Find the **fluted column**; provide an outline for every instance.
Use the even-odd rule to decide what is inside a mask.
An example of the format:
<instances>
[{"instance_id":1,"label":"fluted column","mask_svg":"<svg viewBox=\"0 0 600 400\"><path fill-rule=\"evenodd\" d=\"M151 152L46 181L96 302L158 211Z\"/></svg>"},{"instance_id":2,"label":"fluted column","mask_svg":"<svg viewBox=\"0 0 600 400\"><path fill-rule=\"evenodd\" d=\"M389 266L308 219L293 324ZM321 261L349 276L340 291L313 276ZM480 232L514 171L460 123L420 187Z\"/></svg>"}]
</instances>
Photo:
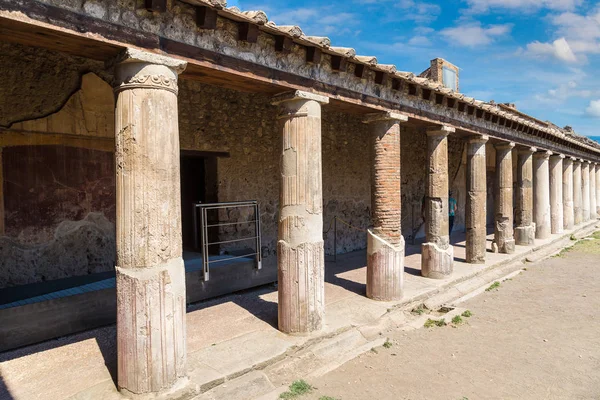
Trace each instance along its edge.
<instances>
[{"instance_id":1,"label":"fluted column","mask_svg":"<svg viewBox=\"0 0 600 400\"><path fill-rule=\"evenodd\" d=\"M280 188L278 238L278 328L284 333L305 334L322 329L324 310L324 247L322 230L323 224L321 136L321 104L328 104L328 98L306 92L296 91L275 96L273 103L279 106L279 118L282 131L280 142L281 153L280 162Z\"/></svg>"},{"instance_id":2,"label":"fluted column","mask_svg":"<svg viewBox=\"0 0 600 400\"><path fill-rule=\"evenodd\" d=\"M368 115L365 121L371 128L371 227L367 234L367 297L377 300L388 301L401 299L403 294L404 256L405 243L401 231L401 186L400 167L401 163L400 144L400 122L406 122L408 118L400 114L387 112Z\"/></svg>"},{"instance_id":3,"label":"fluted column","mask_svg":"<svg viewBox=\"0 0 600 400\"><path fill-rule=\"evenodd\" d=\"M512 150L516 144L509 142L495 144L496 154L496 185L495 208L495 231L494 240L492 244L492 250L496 252L509 254L514 252L515 246L515 241L513 235L513 177Z\"/></svg>"},{"instance_id":4,"label":"fluted column","mask_svg":"<svg viewBox=\"0 0 600 400\"><path fill-rule=\"evenodd\" d=\"M563 232L564 217L563 214L563 185L562 181L563 173L563 160L565 156L561 154L551 155L549 163L550 175L550 194L551 216L551 234L558 234Z\"/></svg>"},{"instance_id":5,"label":"fluted column","mask_svg":"<svg viewBox=\"0 0 600 400\"><path fill-rule=\"evenodd\" d=\"M573 189L573 165L574 157L568 157L563 160L563 229L570 230L574 228L574 212Z\"/></svg>"},{"instance_id":6,"label":"fluted column","mask_svg":"<svg viewBox=\"0 0 600 400\"><path fill-rule=\"evenodd\" d=\"M551 236L551 221L550 200L549 177L549 158L552 153L551 151L536 152L533 157L534 163L534 221L536 225L536 239L545 239Z\"/></svg>"},{"instance_id":7,"label":"fluted column","mask_svg":"<svg viewBox=\"0 0 600 400\"><path fill-rule=\"evenodd\" d=\"M582 199L583 195L582 184L582 159L576 159L573 163L573 188L574 210L574 221L575 225L580 225L583 221L583 216Z\"/></svg>"},{"instance_id":8,"label":"fluted column","mask_svg":"<svg viewBox=\"0 0 600 400\"><path fill-rule=\"evenodd\" d=\"M428 144L427 149L428 161L426 188L426 218L425 227L426 243L422 244L422 261L421 272L423 276L438 279L442 279L452 274L453 270L453 248L450 244L449 239L448 190L448 134L454 132L454 128L443 126L441 128L428 130L427 134Z\"/></svg>"},{"instance_id":9,"label":"fluted column","mask_svg":"<svg viewBox=\"0 0 600 400\"><path fill-rule=\"evenodd\" d=\"M595 166L596 178L596 207L597 217L600 217L600 164L597 163Z\"/></svg>"},{"instance_id":10,"label":"fluted column","mask_svg":"<svg viewBox=\"0 0 600 400\"><path fill-rule=\"evenodd\" d=\"M467 139L467 155L466 188L467 192L466 203L466 260L468 263L479 264L485 263L487 238L486 223L486 198L487 194L486 163L486 143L490 137L484 135L472 136Z\"/></svg>"},{"instance_id":11,"label":"fluted column","mask_svg":"<svg viewBox=\"0 0 600 400\"><path fill-rule=\"evenodd\" d=\"M531 147L518 149L517 180L518 191L517 195L516 216L515 241L517 245L523 245L528 246L534 244L535 234L535 225L533 221L533 154L538 149Z\"/></svg>"},{"instance_id":12,"label":"fluted column","mask_svg":"<svg viewBox=\"0 0 600 400\"><path fill-rule=\"evenodd\" d=\"M593 220L597 219L597 212L596 189L596 167L595 163L590 163L589 171L590 177L590 219Z\"/></svg>"},{"instance_id":13,"label":"fluted column","mask_svg":"<svg viewBox=\"0 0 600 400\"><path fill-rule=\"evenodd\" d=\"M590 204L590 161L583 161L582 166L581 175L582 173L582 188L583 192L582 197L582 205L583 221L586 222L590 220L591 213Z\"/></svg>"},{"instance_id":14,"label":"fluted column","mask_svg":"<svg viewBox=\"0 0 600 400\"><path fill-rule=\"evenodd\" d=\"M186 306L185 273L182 256L180 178L180 153L178 124L177 85L178 75L186 66L185 62L128 48L118 57L115 70L116 82L115 136L116 186L116 251L118 387L126 396L140 398L162 398L186 386Z\"/></svg>"}]
</instances>

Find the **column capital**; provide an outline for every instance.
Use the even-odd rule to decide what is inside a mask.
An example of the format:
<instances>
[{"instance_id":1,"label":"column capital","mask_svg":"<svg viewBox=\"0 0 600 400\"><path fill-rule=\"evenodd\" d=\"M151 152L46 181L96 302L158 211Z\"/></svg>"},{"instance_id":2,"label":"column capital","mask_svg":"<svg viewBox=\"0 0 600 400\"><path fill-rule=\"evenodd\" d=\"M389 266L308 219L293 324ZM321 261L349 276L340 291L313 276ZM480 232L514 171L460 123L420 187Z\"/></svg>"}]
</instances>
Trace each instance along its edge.
<instances>
[{"instance_id":1,"label":"column capital","mask_svg":"<svg viewBox=\"0 0 600 400\"><path fill-rule=\"evenodd\" d=\"M377 113L369 113L364 116L363 123L367 124L375 122L387 121L391 121L404 122L408 121L408 117L402 114L390 111L385 112Z\"/></svg>"},{"instance_id":2,"label":"column capital","mask_svg":"<svg viewBox=\"0 0 600 400\"><path fill-rule=\"evenodd\" d=\"M564 159L567 157L563 154L554 154L550 157Z\"/></svg>"},{"instance_id":3,"label":"column capital","mask_svg":"<svg viewBox=\"0 0 600 400\"><path fill-rule=\"evenodd\" d=\"M576 157L570 156L567 158L572 161L576 161L577 160Z\"/></svg>"},{"instance_id":4,"label":"column capital","mask_svg":"<svg viewBox=\"0 0 600 400\"><path fill-rule=\"evenodd\" d=\"M489 139L489 135L485 135L481 134L483 135L472 135L467 137L466 140L469 143L479 143L484 144L482 143L487 143Z\"/></svg>"},{"instance_id":5,"label":"column capital","mask_svg":"<svg viewBox=\"0 0 600 400\"><path fill-rule=\"evenodd\" d=\"M544 150L534 153L534 157L549 159L550 156L553 155L553 152L549 151L543 151Z\"/></svg>"},{"instance_id":6,"label":"column capital","mask_svg":"<svg viewBox=\"0 0 600 400\"><path fill-rule=\"evenodd\" d=\"M513 142L499 142L494 144L495 149L502 150L506 150L511 149L515 147L515 143Z\"/></svg>"},{"instance_id":7,"label":"column capital","mask_svg":"<svg viewBox=\"0 0 600 400\"><path fill-rule=\"evenodd\" d=\"M117 93L123 90L130 89L160 89L169 91L177 94L178 90L177 81L178 75L184 71L187 65L187 62L167 56L148 52L132 48L127 48L120 53L113 59L107 62L107 67L115 67L115 80L114 91Z\"/></svg>"},{"instance_id":8,"label":"column capital","mask_svg":"<svg viewBox=\"0 0 600 400\"><path fill-rule=\"evenodd\" d=\"M446 136L451 133L455 133L455 128L447 125L443 125L439 126L427 128L426 133L429 136Z\"/></svg>"},{"instance_id":9,"label":"column capital","mask_svg":"<svg viewBox=\"0 0 600 400\"><path fill-rule=\"evenodd\" d=\"M315 101L321 104L329 104L329 99L328 97L309 92L297 90L296 91L286 92L279 94L274 96L272 100L272 105L278 105L287 102L300 100L311 101Z\"/></svg>"},{"instance_id":10,"label":"column capital","mask_svg":"<svg viewBox=\"0 0 600 400\"><path fill-rule=\"evenodd\" d=\"M518 153L521 154L526 155L530 155L537 152L539 150L535 147L523 147L519 146L518 149Z\"/></svg>"}]
</instances>

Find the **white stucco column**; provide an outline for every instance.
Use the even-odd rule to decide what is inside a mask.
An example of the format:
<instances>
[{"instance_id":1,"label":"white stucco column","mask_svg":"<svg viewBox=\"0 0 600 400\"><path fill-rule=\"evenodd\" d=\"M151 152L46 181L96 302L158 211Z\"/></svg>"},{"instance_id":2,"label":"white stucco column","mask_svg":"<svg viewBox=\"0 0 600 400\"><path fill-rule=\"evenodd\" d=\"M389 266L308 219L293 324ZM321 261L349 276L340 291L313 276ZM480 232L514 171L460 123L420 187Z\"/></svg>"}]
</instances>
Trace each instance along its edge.
<instances>
[{"instance_id":1,"label":"white stucco column","mask_svg":"<svg viewBox=\"0 0 600 400\"><path fill-rule=\"evenodd\" d=\"M439 128L427 130L427 139L428 143L427 150L428 162L426 188L426 203L425 242L422 246L421 271L423 276L436 279L442 279L452 274L453 270L453 248L450 244L449 237L448 190L448 134L455 131L453 127L443 126Z\"/></svg>"},{"instance_id":2,"label":"white stucco column","mask_svg":"<svg viewBox=\"0 0 600 400\"><path fill-rule=\"evenodd\" d=\"M400 114L387 112L368 115L364 122L368 124L371 131L371 226L367 233L367 285L366 289L367 297L377 300L388 301L401 299L403 294L404 258L405 244L401 228L401 183L400 168L401 164L400 143L400 123L409 120L406 116Z\"/></svg>"},{"instance_id":3,"label":"white stucco column","mask_svg":"<svg viewBox=\"0 0 600 400\"><path fill-rule=\"evenodd\" d=\"M597 219L597 211L596 188L596 163L590 163L589 171L590 177L590 219L594 220Z\"/></svg>"},{"instance_id":4,"label":"white stucco column","mask_svg":"<svg viewBox=\"0 0 600 400\"><path fill-rule=\"evenodd\" d=\"M582 159L577 159L573 161L573 188L574 210L574 221L575 225L580 225L583 221L583 208L582 199L583 195L582 184Z\"/></svg>"},{"instance_id":5,"label":"white stucco column","mask_svg":"<svg viewBox=\"0 0 600 400\"><path fill-rule=\"evenodd\" d=\"M549 158L552 152L548 151L536 152L533 157L534 179L534 221L536 225L536 239L545 239L551 236L551 221L550 200L549 177Z\"/></svg>"},{"instance_id":6,"label":"white stucco column","mask_svg":"<svg viewBox=\"0 0 600 400\"><path fill-rule=\"evenodd\" d=\"M563 207L563 184L562 180L563 174L563 160L565 156L561 154L556 154L551 156L549 161L550 175L550 194L551 216L551 234L557 234L562 233L564 228Z\"/></svg>"},{"instance_id":7,"label":"white stucco column","mask_svg":"<svg viewBox=\"0 0 600 400\"><path fill-rule=\"evenodd\" d=\"M600 217L600 164L597 163L595 166L596 178L596 208L597 216Z\"/></svg>"},{"instance_id":8,"label":"white stucco column","mask_svg":"<svg viewBox=\"0 0 600 400\"><path fill-rule=\"evenodd\" d=\"M533 147L520 147L518 150L517 175L517 184L518 188L516 210L516 216L515 241L517 245L529 246L534 244L535 234L535 226L533 212L534 208L533 201L533 154L538 150Z\"/></svg>"},{"instance_id":9,"label":"white stucco column","mask_svg":"<svg viewBox=\"0 0 600 400\"><path fill-rule=\"evenodd\" d=\"M486 200L487 193L486 166L486 144L489 139L487 135L478 135L467 138L467 155L466 188L467 192L466 205L466 263L481 264L485 263L487 238L486 225Z\"/></svg>"},{"instance_id":10,"label":"white stucco column","mask_svg":"<svg viewBox=\"0 0 600 400\"><path fill-rule=\"evenodd\" d=\"M586 160L582 162L582 168L581 172L582 176L582 188L583 192L582 197L582 205L583 221L586 222L590 220L591 213L590 204L590 162Z\"/></svg>"},{"instance_id":11,"label":"white stucco column","mask_svg":"<svg viewBox=\"0 0 600 400\"><path fill-rule=\"evenodd\" d=\"M574 228L574 212L573 189L573 165L574 157L568 157L563 160L563 229L570 230Z\"/></svg>"},{"instance_id":12,"label":"white stucco column","mask_svg":"<svg viewBox=\"0 0 600 400\"><path fill-rule=\"evenodd\" d=\"M115 128L116 132L116 261L118 387L124 395L138 399L165 398L189 389L186 368L186 293L184 263L182 257L180 177L180 158L177 93L178 74L184 70L186 63L178 60L133 49L127 49L118 57L115 70L116 84Z\"/></svg>"},{"instance_id":13,"label":"white stucco column","mask_svg":"<svg viewBox=\"0 0 600 400\"><path fill-rule=\"evenodd\" d=\"M324 254L323 227L322 172L321 124L321 104L328 104L329 98L302 91L297 91L277 95L272 103L279 106L279 120L281 129L280 148L280 186L278 240L278 325L281 332L295 334L307 334L321 329L323 325L324 307Z\"/></svg>"},{"instance_id":14,"label":"white stucco column","mask_svg":"<svg viewBox=\"0 0 600 400\"><path fill-rule=\"evenodd\" d=\"M496 181L495 212L495 234L491 249L495 252L511 254L515 249L515 241L513 235L513 174L512 151L515 145L512 141L511 142L498 143L494 146L496 150Z\"/></svg>"}]
</instances>

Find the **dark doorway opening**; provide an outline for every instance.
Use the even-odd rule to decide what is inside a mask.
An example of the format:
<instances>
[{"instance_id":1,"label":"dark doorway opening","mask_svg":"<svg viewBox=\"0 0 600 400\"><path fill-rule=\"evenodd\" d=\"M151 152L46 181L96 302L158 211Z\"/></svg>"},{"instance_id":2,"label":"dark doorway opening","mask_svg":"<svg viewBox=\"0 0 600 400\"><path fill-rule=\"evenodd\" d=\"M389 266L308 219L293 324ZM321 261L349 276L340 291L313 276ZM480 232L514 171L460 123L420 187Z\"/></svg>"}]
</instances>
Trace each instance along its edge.
<instances>
[{"instance_id":1,"label":"dark doorway opening","mask_svg":"<svg viewBox=\"0 0 600 400\"><path fill-rule=\"evenodd\" d=\"M217 156L208 155L203 152L192 152L186 151L181 154L180 161L182 224L182 238L184 250L195 251L199 251L196 241L194 218L197 218L195 211L194 205L198 203L210 203L217 202ZM209 235L218 234L218 232L210 233ZM197 226L199 226L199 219L197 219Z\"/></svg>"}]
</instances>

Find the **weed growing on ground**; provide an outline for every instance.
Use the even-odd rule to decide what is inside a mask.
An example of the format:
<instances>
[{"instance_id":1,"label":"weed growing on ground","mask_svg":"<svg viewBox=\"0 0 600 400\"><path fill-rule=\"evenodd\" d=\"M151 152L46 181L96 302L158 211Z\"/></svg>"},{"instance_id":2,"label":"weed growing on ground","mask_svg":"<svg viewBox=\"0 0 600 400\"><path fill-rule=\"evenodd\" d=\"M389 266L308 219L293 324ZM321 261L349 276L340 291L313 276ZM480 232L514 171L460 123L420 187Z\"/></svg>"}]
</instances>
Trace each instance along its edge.
<instances>
[{"instance_id":1,"label":"weed growing on ground","mask_svg":"<svg viewBox=\"0 0 600 400\"><path fill-rule=\"evenodd\" d=\"M388 339L386 339L385 343L383 345L384 348L388 349L392 347L393 346L392 342Z\"/></svg>"},{"instance_id":2,"label":"weed growing on ground","mask_svg":"<svg viewBox=\"0 0 600 400\"><path fill-rule=\"evenodd\" d=\"M419 306L411 310L411 313L415 315L421 315L425 313L426 311L426 310L423 304L420 304Z\"/></svg>"},{"instance_id":3,"label":"weed growing on ground","mask_svg":"<svg viewBox=\"0 0 600 400\"><path fill-rule=\"evenodd\" d=\"M318 400L340 400L329 396L322 396L318 398L320 399Z\"/></svg>"},{"instance_id":4,"label":"weed growing on ground","mask_svg":"<svg viewBox=\"0 0 600 400\"><path fill-rule=\"evenodd\" d=\"M453 317L452 322L454 325L458 325L463 323L463 321L460 315L457 315Z\"/></svg>"},{"instance_id":5,"label":"weed growing on ground","mask_svg":"<svg viewBox=\"0 0 600 400\"><path fill-rule=\"evenodd\" d=\"M577 239L573 233L570 237L571 242L572 241L576 241Z\"/></svg>"},{"instance_id":6,"label":"weed growing on ground","mask_svg":"<svg viewBox=\"0 0 600 400\"><path fill-rule=\"evenodd\" d=\"M443 327L441 326L446 326L447 324L444 319L438 320L429 319L425 322L424 327L426 328L430 328L434 326Z\"/></svg>"},{"instance_id":7,"label":"weed growing on ground","mask_svg":"<svg viewBox=\"0 0 600 400\"><path fill-rule=\"evenodd\" d=\"M486 290L486 291L490 291L496 289L500 286L500 282L499 281L495 281L494 283L489 286Z\"/></svg>"},{"instance_id":8,"label":"weed growing on ground","mask_svg":"<svg viewBox=\"0 0 600 400\"><path fill-rule=\"evenodd\" d=\"M308 393L312 391L313 387L309 384L303 380L297 380L292 383L289 387L289 391L280 394L280 398L285 400L294 398Z\"/></svg>"},{"instance_id":9,"label":"weed growing on ground","mask_svg":"<svg viewBox=\"0 0 600 400\"><path fill-rule=\"evenodd\" d=\"M471 311L469 310L465 310L461 315L464 317L469 318L473 315Z\"/></svg>"},{"instance_id":10,"label":"weed growing on ground","mask_svg":"<svg viewBox=\"0 0 600 400\"><path fill-rule=\"evenodd\" d=\"M447 324L444 319L440 319L442 320L439 320L435 322L436 326L440 327L444 326L448 325Z\"/></svg>"}]
</instances>

